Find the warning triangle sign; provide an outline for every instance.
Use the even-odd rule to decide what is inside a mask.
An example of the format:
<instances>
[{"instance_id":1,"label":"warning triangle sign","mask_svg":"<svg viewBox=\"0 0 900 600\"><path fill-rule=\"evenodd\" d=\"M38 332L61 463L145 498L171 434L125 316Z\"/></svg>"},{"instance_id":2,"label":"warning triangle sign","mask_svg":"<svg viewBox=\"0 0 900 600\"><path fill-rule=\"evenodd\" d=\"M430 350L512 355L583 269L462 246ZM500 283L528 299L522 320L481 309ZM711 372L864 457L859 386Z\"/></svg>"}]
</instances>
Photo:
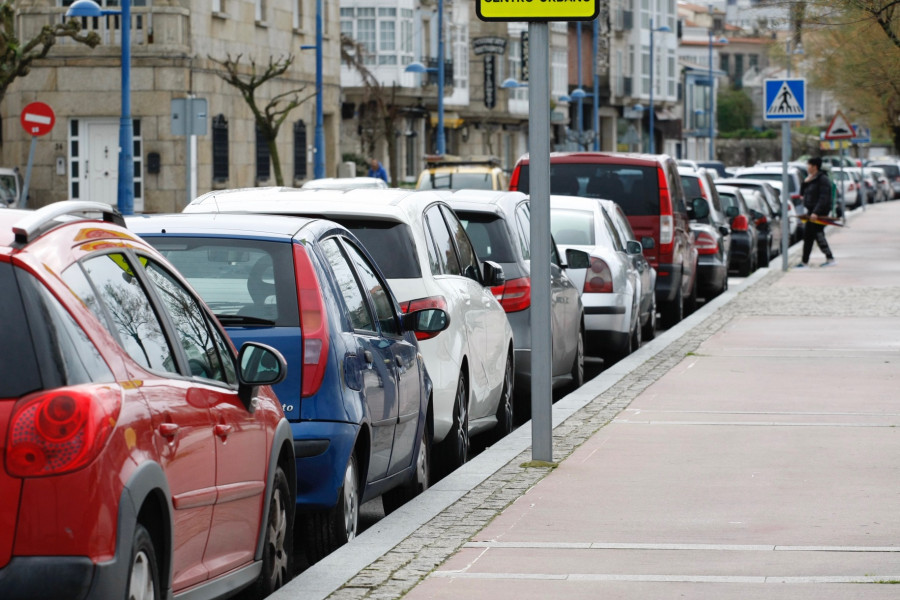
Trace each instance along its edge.
<instances>
[{"instance_id":1,"label":"warning triangle sign","mask_svg":"<svg viewBox=\"0 0 900 600\"><path fill-rule=\"evenodd\" d=\"M850 123L840 110L838 110L831 121L829 126L824 135L824 139L829 140L852 139L855 135L854 129Z\"/></svg>"},{"instance_id":2,"label":"warning triangle sign","mask_svg":"<svg viewBox=\"0 0 900 600\"><path fill-rule=\"evenodd\" d=\"M791 90L786 81L785 81L766 110L766 117L781 115L787 115L802 114L803 110L795 95Z\"/></svg>"}]
</instances>

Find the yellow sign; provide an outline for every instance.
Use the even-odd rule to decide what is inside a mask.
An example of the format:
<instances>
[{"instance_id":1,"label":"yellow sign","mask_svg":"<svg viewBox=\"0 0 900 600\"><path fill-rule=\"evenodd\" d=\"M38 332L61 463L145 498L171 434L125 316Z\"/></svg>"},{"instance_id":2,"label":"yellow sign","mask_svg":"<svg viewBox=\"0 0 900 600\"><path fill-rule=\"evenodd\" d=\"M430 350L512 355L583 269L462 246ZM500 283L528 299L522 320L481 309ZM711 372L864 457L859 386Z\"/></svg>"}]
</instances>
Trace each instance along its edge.
<instances>
[{"instance_id":1,"label":"yellow sign","mask_svg":"<svg viewBox=\"0 0 900 600\"><path fill-rule=\"evenodd\" d=\"M476 7L477 17L483 21L589 21L597 18L599 11L599 0L477 0Z\"/></svg>"}]
</instances>

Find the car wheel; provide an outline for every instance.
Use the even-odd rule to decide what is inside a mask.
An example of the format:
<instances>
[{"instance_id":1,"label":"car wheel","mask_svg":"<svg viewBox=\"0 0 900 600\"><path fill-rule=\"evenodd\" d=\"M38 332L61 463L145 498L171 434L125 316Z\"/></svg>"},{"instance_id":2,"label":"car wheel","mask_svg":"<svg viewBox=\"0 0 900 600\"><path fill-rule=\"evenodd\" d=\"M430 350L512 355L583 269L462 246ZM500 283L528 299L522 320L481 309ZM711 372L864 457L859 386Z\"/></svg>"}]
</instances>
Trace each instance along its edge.
<instances>
[{"instance_id":1,"label":"car wheel","mask_svg":"<svg viewBox=\"0 0 900 600\"><path fill-rule=\"evenodd\" d=\"M684 300L682 287L678 284L676 292L676 297L673 301L665 303L662 309L662 314L664 327L669 328L680 322L684 317Z\"/></svg>"},{"instance_id":2,"label":"car wheel","mask_svg":"<svg viewBox=\"0 0 900 600\"><path fill-rule=\"evenodd\" d=\"M738 270L738 275L742 277L747 277L752 273L753 269L753 256L749 256L745 262L741 264Z\"/></svg>"},{"instance_id":3,"label":"car wheel","mask_svg":"<svg viewBox=\"0 0 900 600\"><path fill-rule=\"evenodd\" d=\"M513 361L512 356L508 354L504 374L503 386L496 413L497 423L494 437L497 440L501 439L510 433L514 427L514 405L513 392L514 382Z\"/></svg>"},{"instance_id":4,"label":"car wheel","mask_svg":"<svg viewBox=\"0 0 900 600\"><path fill-rule=\"evenodd\" d=\"M758 262L758 267L768 267L770 260L770 248L768 242L764 249L760 253L760 258Z\"/></svg>"},{"instance_id":5,"label":"car wheel","mask_svg":"<svg viewBox=\"0 0 900 600\"><path fill-rule=\"evenodd\" d=\"M294 500L291 496L287 478L282 468L277 466L274 478L274 484L270 492L270 507L267 523L265 524L262 571L251 589L248 597L260 600L268 596L281 587L291 578L291 561L293 553L292 543L293 519L294 510L291 504Z\"/></svg>"},{"instance_id":6,"label":"car wheel","mask_svg":"<svg viewBox=\"0 0 900 600\"><path fill-rule=\"evenodd\" d=\"M142 524L137 523L132 546L131 565L129 570L127 600L160 600L160 591L159 574L156 555L152 539L148 531Z\"/></svg>"},{"instance_id":7,"label":"car wheel","mask_svg":"<svg viewBox=\"0 0 900 600\"><path fill-rule=\"evenodd\" d=\"M339 491L337 505L325 511L316 511L309 514L307 519L306 548L307 558L311 564L319 560L354 538L357 534L359 511L359 481L357 461L355 454L349 458L345 471L342 486Z\"/></svg>"},{"instance_id":8,"label":"car wheel","mask_svg":"<svg viewBox=\"0 0 900 600\"><path fill-rule=\"evenodd\" d=\"M583 327L579 327L576 345L576 353L570 374L571 378L571 382L569 385L570 392L576 390L582 386L584 382L584 359L585 355L584 346L584 332Z\"/></svg>"},{"instance_id":9,"label":"car wheel","mask_svg":"<svg viewBox=\"0 0 900 600\"><path fill-rule=\"evenodd\" d=\"M651 305L647 321L644 325L642 331L642 338L648 341L654 339L657 327L657 308L655 294L653 294L652 297Z\"/></svg>"},{"instance_id":10,"label":"car wheel","mask_svg":"<svg viewBox=\"0 0 900 600\"><path fill-rule=\"evenodd\" d=\"M412 479L406 484L387 491L382 495L382 503L386 515L394 511L413 498L428 489L431 479L431 437L427 425L420 441L414 465L414 471Z\"/></svg>"},{"instance_id":11,"label":"car wheel","mask_svg":"<svg viewBox=\"0 0 900 600\"><path fill-rule=\"evenodd\" d=\"M642 329L640 325L639 318L635 325L634 330L632 334L632 352L640 349L642 342Z\"/></svg>"},{"instance_id":12,"label":"car wheel","mask_svg":"<svg viewBox=\"0 0 900 600\"><path fill-rule=\"evenodd\" d=\"M698 304L698 283L695 271L693 285L689 296L684 303L684 314L689 315L696 311Z\"/></svg>"},{"instance_id":13,"label":"car wheel","mask_svg":"<svg viewBox=\"0 0 900 600\"><path fill-rule=\"evenodd\" d=\"M458 383L454 404L451 428L441 445L441 462L443 466L442 472L446 474L467 462L470 448L470 442L468 428L468 396L466 375L461 372Z\"/></svg>"}]
</instances>

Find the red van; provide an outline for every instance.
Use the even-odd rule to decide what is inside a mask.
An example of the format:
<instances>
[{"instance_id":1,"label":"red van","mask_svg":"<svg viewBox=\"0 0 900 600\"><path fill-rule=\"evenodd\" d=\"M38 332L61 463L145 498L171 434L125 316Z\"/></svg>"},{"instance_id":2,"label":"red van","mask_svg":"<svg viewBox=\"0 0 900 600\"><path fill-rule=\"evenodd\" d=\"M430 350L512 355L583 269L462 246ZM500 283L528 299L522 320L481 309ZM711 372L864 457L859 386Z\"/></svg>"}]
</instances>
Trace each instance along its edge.
<instances>
[{"instance_id":1,"label":"red van","mask_svg":"<svg viewBox=\"0 0 900 600\"><path fill-rule=\"evenodd\" d=\"M671 327L696 307L697 294L696 277L698 255L689 226L689 215L675 159L665 155L588 152L551 153L550 160L550 192L555 195L570 195L610 199L621 206L644 249L644 256L657 271L656 294L664 326ZM529 159L526 154L517 161L510 182L510 189L529 193Z\"/></svg>"}]
</instances>

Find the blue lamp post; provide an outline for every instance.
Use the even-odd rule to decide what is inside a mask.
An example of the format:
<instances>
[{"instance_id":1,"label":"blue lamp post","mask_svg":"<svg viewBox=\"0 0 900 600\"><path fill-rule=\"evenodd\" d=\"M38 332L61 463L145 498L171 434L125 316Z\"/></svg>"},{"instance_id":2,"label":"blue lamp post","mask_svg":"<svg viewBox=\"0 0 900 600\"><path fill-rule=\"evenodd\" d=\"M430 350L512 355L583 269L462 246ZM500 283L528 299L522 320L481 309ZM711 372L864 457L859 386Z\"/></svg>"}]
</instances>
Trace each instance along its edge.
<instances>
[{"instance_id":1,"label":"blue lamp post","mask_svg":"<svg viewBox=\"0 0 900 600\"><path fill-rule=\"evenodd\" d=\"M124 215L134 214L134 168L133 145L133 125L131 115L130 71L131 63L131 44L130 40L131 18L131 0L121 0L121 10L104 10L93 0L76 0L66 12L66 17L98 17L110 15L121 15L121 113L120 117L117 195L117 209Z\"/></svg>"},{"instance_id":2,"label":"blue lamp post","mask_svg":"<svg viewBox=\"0 0 900 600\"><path fill-rule=\"evenodd\" d=\"M316 51L315 65L316 69L315 82L316 106L314 140L314 179L325 178L325 151L323 117L323 24L322 16L323 10L322 0L316 0L316 45L302 45L301 50L312 49Z\"/></svg>"},{"instance_id":3,"label":"blue lamp post","mask_svg":"<svg viewBox=\"0 0 900 600\"><path fill-rule=\"evenodd\" d=\"M444 126L444 78L445 74L444 55L443 16L443 0L438 0L437 6L438 18L438 64L437 68L430 68L426 67L420 62L414 62L409 64L405 69L406 72L420 73L433 72L437 73L438 83L438 119L436 137L436 151L438 155L444 155L446 152Z\"/></svg>"},{"instance_id":4,"label":"blue lamp post","mask_svg":"<svg viewBox=\"0 0 900 600\"><path fill-rule=\"evenodd\" d=\"M593 119L592 121L595 134L593 147L594 151L600 151L599 112L599 82L597 72L597 61L599 37L599 17L592 22L592 44L593 62L594 66L592 75L593 79L593 100L592 104L593 112Z\"/></svg>"},{"instance_id":5,"label":"blue lamp post","mask_svg":"<svg viewBox=\"0 0 900 600\"><path fill-rule=\"evenodd\" d=\"M672 32L668 26L662 26L658 28L654 28L654 22L651 17L650 22L650 64L649 77L650 81L649 104L649 154L655 154L654 112L655 114L654 105L653 93L654 81L654 32Z\"/></svg>"}]
</instances>

